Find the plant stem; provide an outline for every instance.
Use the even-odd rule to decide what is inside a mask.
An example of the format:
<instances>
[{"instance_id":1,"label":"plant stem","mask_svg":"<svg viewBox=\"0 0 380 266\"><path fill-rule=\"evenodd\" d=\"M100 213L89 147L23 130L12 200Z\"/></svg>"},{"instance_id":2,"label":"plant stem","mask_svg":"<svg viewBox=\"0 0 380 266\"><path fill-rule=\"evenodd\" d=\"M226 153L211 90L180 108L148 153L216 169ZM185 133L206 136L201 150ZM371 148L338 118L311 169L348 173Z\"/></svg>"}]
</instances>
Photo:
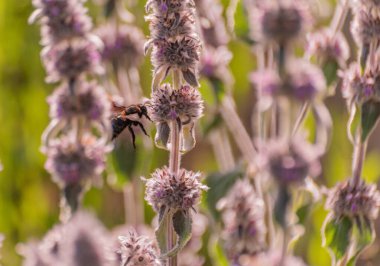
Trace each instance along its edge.
<instances>
[{"instance_id":1,"label":"plant stem","mask_svg":"<svg viewBox=\"0 0 380 266\"><path fill-rule=\"evenodd\" d=\"M360 134L357 135L359 136L354 148L353 167L352 169L353 175L352 177L355 185L359 183L361 179L361 175L367 148L367 140L364 142L360 141Z\"/></svg>"},{"instance_id":2,"label":"plant stem","mask_svg":"<svg viewBox=\"0 0 380 266\"><path fill-rule=\"evenodd\" d=\"M306 115L310 105L310 102L304 102L298 115L292 131L292 136L294 136L298 131L302 123L306 117Z\"/></svg>"}]
</instances>

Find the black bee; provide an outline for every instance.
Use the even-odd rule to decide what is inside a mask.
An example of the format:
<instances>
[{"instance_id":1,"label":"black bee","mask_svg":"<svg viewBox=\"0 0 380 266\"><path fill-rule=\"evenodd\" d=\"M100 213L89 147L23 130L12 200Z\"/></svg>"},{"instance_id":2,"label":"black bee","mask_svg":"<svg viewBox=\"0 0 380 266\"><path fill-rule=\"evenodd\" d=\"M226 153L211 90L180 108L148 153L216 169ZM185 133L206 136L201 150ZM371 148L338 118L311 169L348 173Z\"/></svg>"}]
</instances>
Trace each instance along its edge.
<instances>
[{"instance_id":1,"label":"black bee","mask_svg":"<svg viewBox=\"0 0 380 266\"><path fill-rule=\"evenodd\" d=\"M143 125L140 121L132 119L133 114L137 117L134 119L141 119L144 115L148 120L152 121L148 115L147 109L145 105L141 104L131 105L127 107L119 105L112 101L112 110L113 114L111 120L113 133L112 131L112 141L121 134L127 126L132 138L134 148L136 148L135 143L135 134L132 126L139 126L145 135L149 136L146 131Z\"/></svg>"}]
</instances>

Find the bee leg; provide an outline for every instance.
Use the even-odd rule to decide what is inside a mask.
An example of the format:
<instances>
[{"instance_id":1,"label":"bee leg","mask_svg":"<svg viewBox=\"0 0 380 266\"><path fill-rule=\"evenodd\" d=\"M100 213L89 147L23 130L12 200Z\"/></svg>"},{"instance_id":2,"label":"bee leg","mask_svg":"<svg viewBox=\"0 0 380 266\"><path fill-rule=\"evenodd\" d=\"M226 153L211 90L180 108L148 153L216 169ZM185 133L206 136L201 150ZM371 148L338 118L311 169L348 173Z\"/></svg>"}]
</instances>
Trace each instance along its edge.
<instances>
[{"instance_id":1,"label":"bee leg","mask_svg":"<svg viewBox=\"0 0 380 266\"><path fill-rule=\"evenodd\" d=\"M131 125L127 127L129 128L128 129L132 137L132 140L134 149L136 149L135 138L135 134L133 130L132 125Z\"/></svg>"},{"instance_id":2,"label":"bee leg","mask_svg":"<svg viewBox=\"0 0 380 266\"><path fill-rule=\"evenodd\" d=\"M143 116L145 116L149 121L153 122L149 116L149 115L144 113Z\"/></svg>"},{"instance_id":3,"label":"bee leg","mask_svg":"<svg viewBox=\"0 0 380 266\"><path fill-rule=\"evenodd\" d=\"M145 135L149 137L149 136L146 131L142 123L138 121L134 121L134 125L137 126L139 126L141 130L142 130Z\"/></svg>"}]
</instances>

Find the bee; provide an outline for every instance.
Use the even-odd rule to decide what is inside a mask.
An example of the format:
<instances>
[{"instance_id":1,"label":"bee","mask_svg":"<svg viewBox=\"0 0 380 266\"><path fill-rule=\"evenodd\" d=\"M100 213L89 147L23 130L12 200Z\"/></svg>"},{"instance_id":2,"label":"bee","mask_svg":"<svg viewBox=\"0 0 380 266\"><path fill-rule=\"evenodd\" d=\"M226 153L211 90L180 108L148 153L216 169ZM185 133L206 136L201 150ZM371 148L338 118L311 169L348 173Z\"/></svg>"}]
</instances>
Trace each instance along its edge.
<instances>
[{"instance_id":1,"label":"bee","mask_svg":"<svg viewBox=\"0 0 380 266\"><path fill-rule=\"evenodd\" d=\"M146 136L149 136L146 131L142 123L137 119L144 117L151 121L152 121L149 116L146 106L143 104L129 105L131 106L126 107L122 105L119 105L112 100L112 110L113 114L111 119L112 129L112 141L116 138L122 133L125 128L129 128L128 129L131 135L134 148L136 148L135 141L135 135L133 127L139 126L140 128Z\"/></svg>"}]
</instances>

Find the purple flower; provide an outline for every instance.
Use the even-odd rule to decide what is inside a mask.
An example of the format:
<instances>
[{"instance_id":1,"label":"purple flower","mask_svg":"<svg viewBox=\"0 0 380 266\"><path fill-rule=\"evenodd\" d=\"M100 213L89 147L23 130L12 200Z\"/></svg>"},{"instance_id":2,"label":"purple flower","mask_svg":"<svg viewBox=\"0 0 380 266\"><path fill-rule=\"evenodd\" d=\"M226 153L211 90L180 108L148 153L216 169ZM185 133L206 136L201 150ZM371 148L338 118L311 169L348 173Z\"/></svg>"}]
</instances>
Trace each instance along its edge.
<instances>
[{"instance_id":1,"label":"purple flower","mask_svg":"<svg viewBox=\"0 0 380 266\"><path fill-rule=\"evenodd\" d=\"M224 46L220 46L217 48L212 48L210 47L204 50L202 54L200 66L200 73L201 75L210 79L217 79L225 82L226 83L231 83L233 78L228 70L228 66L232 58L231 52Z\"/></svg>"},{"instance_id":2,"label":"purple flower","mask_svg":"<svg viewBox=\"0 0 380 266\"><path fill-rule=\"evenodd\" d=\"M177 210L187 210L194 207L199 202L202 190L207 190L208 188L200 182L201 174L188 171L184 169L180 169L178 176L172 175L167 167L164 167L160 169L156 169L151 178L146 180L146 187L145 198L150 205L158 212L163 207L168 207Z\"/></svg>"},{"instance_id":3,"label":"purple flower","mask_svg":"<svg viewBox=\"0 0 380 266\"><path fill-rule=\"evenodd\" d=\"M238 180L226 196L219 201L217 207L221 210L223 223L224 225L223 234L224 244L228 255L231 260L234 260L242 255L254 255L264 250L266 245L265 240L266 230L264 212L264 202L256 194L254 189L248 180Z\"/></svg>"},{"instance_id":4,"label":"purple flower","mask_svg":"<svg viewBox=\"0 0 380 266\"><path fill-rule=\"evenodd\" d=\"M367 221L372 221L376 219L378 215L380 204L380 193L377 189L375 184L367 184L363 181L356 185L350 180L338 184L333 188L329 192L328 197L326 203L326 209L331 211L336 219L339 219L345 217L354 218L358 219L363 218Z\"/></svg>"},{"instance_id":5,"label":"purple flower","mask_svg":"<svg viewBox=\"0 0 380 266\"><path fill-rule=\"evenodd\" d=\"M301 137L296 137L289 141L290 142L283 140L275 141L270 144L268 148L268 155L267 161L268 165L268 169L272 176L282 185L288 185L297 184L303 182L306 177L310 176L314 177L320 174L320 169L319 154L315 147L314 147Z\"/></svg>"},{"instance_id":6,"label":"purple flower","mask_svg":"<svg viewBox=\"0 0 380 266\"><path fill-rule=\"evenodd\" d=\"M100 175L103 171L105 167L105 156L108 151L108 147L103 144L96 142L94 138L90 136L84 137L78 143L72 140L69 135L56 140L48 147L46 147L46 153L48 158L45 165L46 170L52 175L54 180L60 185L64 186L64 187L68 185L82 183L90 180L96 183L101 177Z\"/></svg>"},{"instance_id":7,"label":"purple flower","mask_svg":"<svg viewBox=\"0 0 380 266\"><path fill-rule=\"evenodd\" d=\"M80 41L78 40L71 43L61 43L48 49L43 52L42 56L48 75L47 82L55 82L61 80L66 80L75 79L86 73L101 73L102 69L100 65L100 55L97 47L92 43L85 40Z\"/></svg>"},{"instance_id":8,"label":"purple flower","mask_svg":"<svg viewBox=\"0 0 380 266\"><path fill-rule=\"evenodd\" d=\"M101 123L106 121L110 116L110 104L106 94L101 87L100 87L94 82L88 82L81 80L75 84L75 93L73 96L67 83L63 83L58 89L56 89L52 95L48 97L48 102L50 105L50 115L52 119L57 119L70 120L76 117L83 116L88 121L96 121Z\"/></svg>"}]
</instances>

